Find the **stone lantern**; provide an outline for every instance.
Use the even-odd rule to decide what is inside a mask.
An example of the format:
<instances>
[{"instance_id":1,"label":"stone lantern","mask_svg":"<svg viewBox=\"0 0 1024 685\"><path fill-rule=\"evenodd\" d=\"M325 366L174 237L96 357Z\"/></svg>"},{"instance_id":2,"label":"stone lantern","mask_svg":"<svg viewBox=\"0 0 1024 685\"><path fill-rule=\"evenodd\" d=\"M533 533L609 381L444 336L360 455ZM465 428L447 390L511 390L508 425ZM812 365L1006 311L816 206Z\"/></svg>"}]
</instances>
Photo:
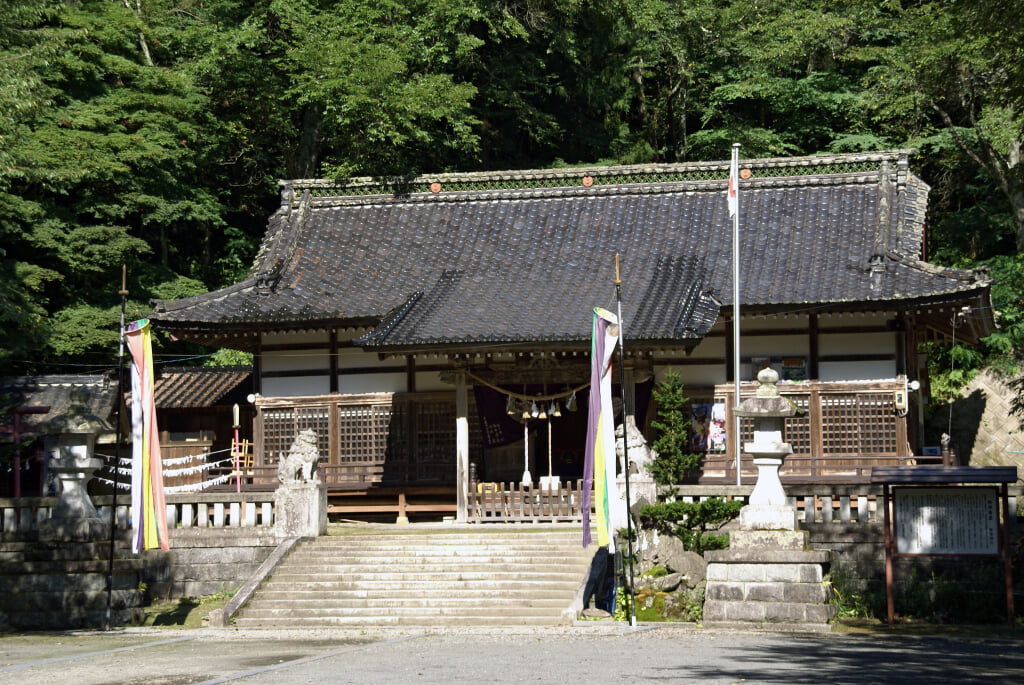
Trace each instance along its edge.
<instances>
[{"instance_id":1,"label":"stone lantern","mask_svg":"<svg viewBox=\"0 0 1024 685\"><path fill-rule=\"evenodd\" d=\"M779 378L778 373L770 368L764 368L758 374L759 387L755 397L744 400L734 412L737 417L754 419L753 441L744 444L745 452L752 455L754 464L758 467L758 478L748 504L741 512L740 527L746 530L795 530L797 525L795 508L788 505L778 473L786 456L793 453L791 446L784 441L784 427L786 419L803 413L794 404L779 394L777 383Z\"/></svg>"},{"instance_id":2,"label":"stone lantern","mask_svg":"<svg viewBox=\"0 0 1024 685\"><path fill-rule=\"evenodd\" d=\"M779 470L786 456L792 453L791 446L783 441L785 419L801 414L799 409L778 394L778 375L773 369L764 369L758 375L760 386L755 397L746 400L734 411L738 416L754 419L754 440L744 445L758 467L758 480L747 505L741 510L738 530L730 531L730 549L710 551L704 555L708 564L703 623L710 626L749 625L789 629L798 624L803 630L824 630L837 609L828 602L828 594L822 582L831 559L831 552L808 550L806 531L797 530L796 508L788 505L779 477Z\"/></svg>"},{"instance_id":3,"label":"stone lantern","mask_svg":"<svg viewBox=\"0 0 1024 685\"><path fill-rule=\"evenodd\" d=\"M102 521L87 492L87 484L103 462L93 454L98 435L111 432L113 428L107 421L89 412L84 401L73 402L67 411L47 421L39 428L49 435L44 442L47 472L56 480L56 494L59 499L48 520L40 523L40 535L41 539L74 540L100 539L109 534L109 525Z\"/></svg>"}]
</instances>

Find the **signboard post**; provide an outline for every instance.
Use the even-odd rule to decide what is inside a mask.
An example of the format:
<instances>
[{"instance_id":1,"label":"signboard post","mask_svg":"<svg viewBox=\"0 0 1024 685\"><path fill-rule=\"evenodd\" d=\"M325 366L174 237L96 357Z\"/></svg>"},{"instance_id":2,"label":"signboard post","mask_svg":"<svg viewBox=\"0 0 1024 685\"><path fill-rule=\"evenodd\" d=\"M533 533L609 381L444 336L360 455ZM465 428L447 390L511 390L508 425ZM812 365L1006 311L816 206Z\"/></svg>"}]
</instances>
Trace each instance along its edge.
<instances>
[{"instance_id":1,"label":"signboard post","mask_svg":"<svg viewBox=\"0 0 1024 685\"><path fill-rule=\"evenodd\" d=\"M884 504L883 514L886 580L887 617L890 624L894 623L893 560L895 556L979 556L1003 558L1005 572L1007 619L1010 626L1014 625L1012 574L1009 544L1009 508L1008 483L1017 481L1016 467L976 467L913 466L909 467L874 467L870 481L882 484ZM984 487L985 484L998 484L999 487Z\"/></svg>"}]
</instances>

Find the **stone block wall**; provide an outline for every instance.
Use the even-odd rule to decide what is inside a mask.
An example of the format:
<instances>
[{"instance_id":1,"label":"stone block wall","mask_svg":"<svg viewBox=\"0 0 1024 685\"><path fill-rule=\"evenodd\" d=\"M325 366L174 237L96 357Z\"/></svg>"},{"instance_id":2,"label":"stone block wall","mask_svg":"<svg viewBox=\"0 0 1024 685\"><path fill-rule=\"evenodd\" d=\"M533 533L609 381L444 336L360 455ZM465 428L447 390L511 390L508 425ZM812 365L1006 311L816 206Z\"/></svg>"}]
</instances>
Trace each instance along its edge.
<instances>
[{"instance_id":1,"label":"stone block wall","mask_svg":"<svg viewBox=\"0 0 1024 685\"><path fill-rule=\"evenodd\" d=\"M809 532L809 545L811 549L832 551L832 576L841 575L846 591L866 595L873 595L885 605L885 566L884 531L881 523L855 524L802 524ZM894 562L894 590L899 605L899 596L913 591L930 590L933 577L949 580L962 580L967 586L988 580L993 587L973 587L969 590L997 595L1005 592L1002 583L1004 568L1002 560L990 558L921 556L917 557L895 557ZM1024 565L1018 564L1014 570L1014 589L1018 599L1024 592ZM1011 538L1016 542L1024 532L1019 525L1011 526Z\"/></svg>"},{"instance_id":2,"label":"stone block wall","mask_svg":"<svg viewBox=\"0 0 1024 685\"><path fill-rule=\"evenodd\" d=\"M253 574L279 543L271 529L253 528L227 528L223 529L176 529L171 531L170 552L149 551L143 580L147 583L147 595L151 598L199 597L233 592Z\"/></svg>"},{"instance_id":3,"label":"stone block wall","mask_svg":"<svg viewBox=\"0 0 1024 685\"><path fill-rule=\"evenodd\" d=\"M111 626L125 625L141 621L144 615L142 608L156 599L204 596L234 592L256 571L278 544L272 530L258 528L208 529L171 529L171 551L150 550L137 555L131 552L127 530L117 537L111 600ZM54 630L84 628L100 629L105 626L110 540L67 542L40 541L33 532L0 537L0 630Z\"/></svg>"}]
</instances>

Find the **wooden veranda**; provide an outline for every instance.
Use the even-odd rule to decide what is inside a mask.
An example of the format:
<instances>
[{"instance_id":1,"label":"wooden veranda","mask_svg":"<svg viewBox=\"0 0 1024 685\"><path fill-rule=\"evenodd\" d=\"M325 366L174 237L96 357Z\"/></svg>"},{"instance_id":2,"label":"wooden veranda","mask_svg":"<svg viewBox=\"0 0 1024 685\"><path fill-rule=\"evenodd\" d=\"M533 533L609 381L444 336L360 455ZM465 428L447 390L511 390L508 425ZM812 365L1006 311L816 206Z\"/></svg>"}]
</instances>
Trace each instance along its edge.
<instances>
[{"instance_id":1,"label":"wooden veranda","mask_svg":"<svg viewBox=\"0 0 1024 685\"><path fill-rule=\"evenodd\" d=\"M317 432L322 459L318 472L328 488L330 514L341 517L361 515L454 515L457 511L456 427L457 415L454 391L422 393L350 395L263 399L256 403L254 465L218 489L272 490L277 487L277 464L299 431L310 428ZM780 392L806 413L786 421L786 439L794 449L783 468L782 477L788 483L867 483L872 467L934 463L942 459L914 454L908 440L908 413L896 408L893 393L905 389L900 381L811 383L780 383ZM578 480L564 479L553 492L509 482L482 484L467 480L466 521L515 520L576 520L581 516ZM734 437L727 431L723 449L705 452L693 481L702 484L735 484ZM724 405L726 425L732 425L732 385L721 385L694 401ZM488 458L476 421L468 420L469 460L480 464ZM750 485L756 480L756 468L746 456L742 464L742 483ZM743 420L740 441L751 440L752 422ZM743 395L754 392L757 384L743 384ZM470 395L468 416L474 416Z\"/></svg>"}]
</instances>

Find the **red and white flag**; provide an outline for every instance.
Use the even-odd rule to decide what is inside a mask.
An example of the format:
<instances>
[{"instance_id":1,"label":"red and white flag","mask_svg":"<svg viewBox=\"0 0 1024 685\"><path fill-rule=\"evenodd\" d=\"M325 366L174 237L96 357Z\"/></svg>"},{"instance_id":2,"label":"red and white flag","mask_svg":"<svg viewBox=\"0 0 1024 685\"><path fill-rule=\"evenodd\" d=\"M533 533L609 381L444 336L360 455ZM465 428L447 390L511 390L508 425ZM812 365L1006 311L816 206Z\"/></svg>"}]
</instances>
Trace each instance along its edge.
<instances>
[{"instance_id":1,"label":"red and white flag","mask_svg":"<svg viewBox=\"0 0 1024 685\"><path fill-rule=\"evenodd\" d=\"M728 207L730 217L736 216L738 212L738 156L734 154L732 159L727 194Z\"/></svg>"}]
</instances>

